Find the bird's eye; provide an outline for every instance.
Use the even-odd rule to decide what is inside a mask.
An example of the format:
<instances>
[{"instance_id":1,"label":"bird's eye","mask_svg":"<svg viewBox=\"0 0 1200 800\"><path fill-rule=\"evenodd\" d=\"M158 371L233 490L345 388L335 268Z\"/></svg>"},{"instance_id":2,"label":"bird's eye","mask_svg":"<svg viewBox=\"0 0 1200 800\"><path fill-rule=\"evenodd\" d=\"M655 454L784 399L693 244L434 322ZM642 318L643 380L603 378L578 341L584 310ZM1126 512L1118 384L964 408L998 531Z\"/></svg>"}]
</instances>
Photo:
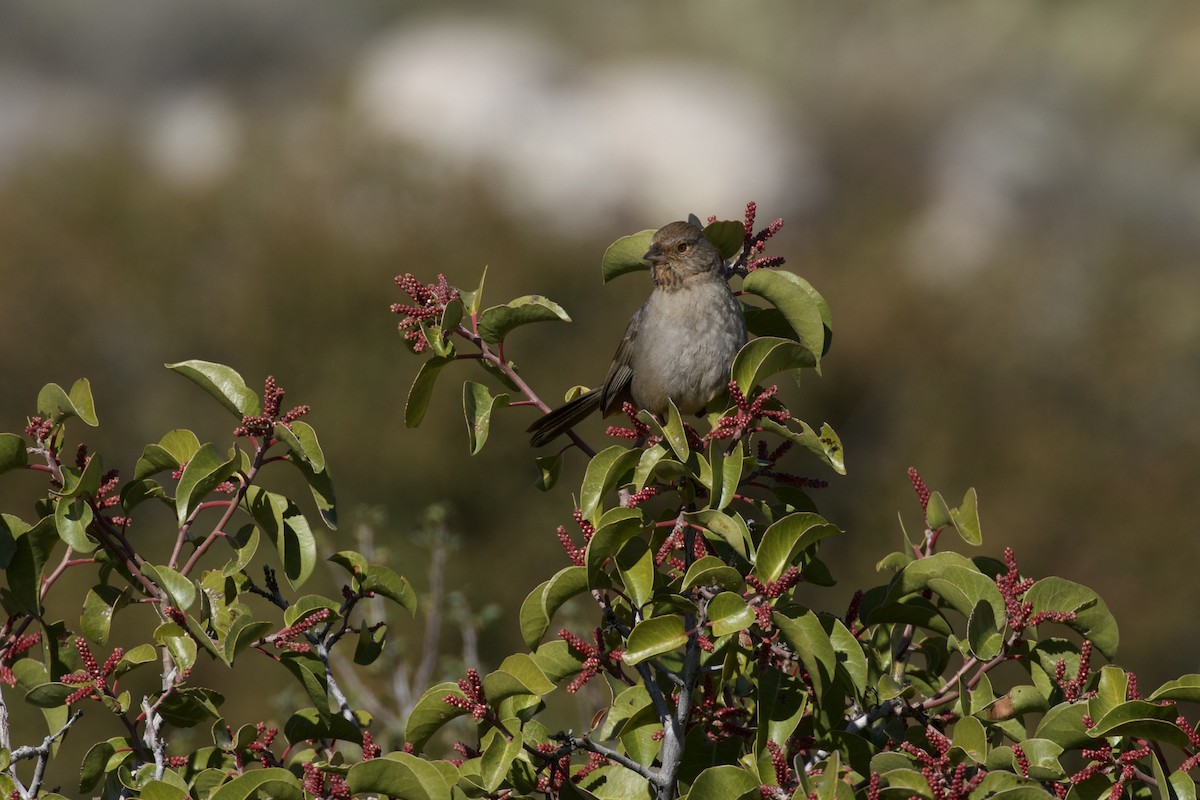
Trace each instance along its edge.
<instances>
[{"instance_id":1,"label":"bird's eye","mask_svg":"<svg viewBox=\"0 0 1200 800\"><path fill-rule=\"evenodd\" d=\"M676 247L677 253L685 253L689 250L691 245L687 242L680 242Z\"/></svg>"}]
</instances>

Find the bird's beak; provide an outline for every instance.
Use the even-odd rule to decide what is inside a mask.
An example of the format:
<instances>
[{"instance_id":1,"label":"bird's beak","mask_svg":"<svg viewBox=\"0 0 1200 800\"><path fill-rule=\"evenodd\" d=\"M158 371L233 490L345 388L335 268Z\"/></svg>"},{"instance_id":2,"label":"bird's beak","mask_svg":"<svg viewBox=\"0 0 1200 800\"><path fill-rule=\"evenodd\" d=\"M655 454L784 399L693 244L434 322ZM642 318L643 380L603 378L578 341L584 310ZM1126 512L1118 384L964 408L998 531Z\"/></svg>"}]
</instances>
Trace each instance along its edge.
<instances>
[{"instance_id":1,"label":"bird's beak","mask_svg":"<svg viewBox=\"0 0 1200 800\"><path fill-rule=\"evenodd\" d=\"M659 265L666 262L667 258L657 243L654 243L642 258L654 265Z\"/></svg>"}]
</instances>

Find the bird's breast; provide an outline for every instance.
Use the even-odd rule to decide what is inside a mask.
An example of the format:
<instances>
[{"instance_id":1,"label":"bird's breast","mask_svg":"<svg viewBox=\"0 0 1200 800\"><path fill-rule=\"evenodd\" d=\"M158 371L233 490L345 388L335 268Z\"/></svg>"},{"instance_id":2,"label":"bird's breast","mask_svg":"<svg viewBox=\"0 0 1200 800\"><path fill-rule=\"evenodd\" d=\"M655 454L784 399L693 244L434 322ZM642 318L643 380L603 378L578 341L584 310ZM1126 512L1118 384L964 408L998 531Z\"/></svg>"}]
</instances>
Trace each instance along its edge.
<instances>
[{"instance_id":1,"label":"bird's breast","mask_svg":"<svg viewBox=\"0 0 1200 800\"><path fill-rule=\"evenodd\" d=\"M669 397L683 414L699 412L728 381L731 361L746 340L744 320L737 302L722 279L715 279L682 287L671 291L655 290L647 302L633 357L631 391L636 405L660 414L665 412Z\"/></svg>"}]
</instances>

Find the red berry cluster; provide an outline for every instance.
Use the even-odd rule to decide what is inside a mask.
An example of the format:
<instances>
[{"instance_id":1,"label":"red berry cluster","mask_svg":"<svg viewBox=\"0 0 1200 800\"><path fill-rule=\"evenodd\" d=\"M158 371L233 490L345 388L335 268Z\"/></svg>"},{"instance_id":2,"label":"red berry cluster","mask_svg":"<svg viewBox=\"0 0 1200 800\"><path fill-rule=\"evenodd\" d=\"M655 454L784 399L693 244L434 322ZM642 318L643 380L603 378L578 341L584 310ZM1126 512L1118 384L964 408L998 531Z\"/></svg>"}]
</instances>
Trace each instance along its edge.
<instances>
[{"instance_id":1,"label":"red berry cluster","mask_svg":"<svg viewBox=\"0 0 1200 800\"><path fill-rule=\"evenodd\" d=\"M606 435L633 441L642 441L645 447L652 447L660 441L661 437L651 434L649 426L638 418L639 409L632 403L627 401L622 403L622 411L630 421L630 427L610 426L606 429Z\"/></svg>"},{"instance_id":2,"label":"red berry cluster","mask_svg":"<svg viewBox=\"0 0 1200 800\"><path fill-rule=\"evenodd\" d=\"M936 754L928 752L907 741L900 743L899 749L916 758L922 775L928 783L935 800L964 800L982 781L986 774L985 770L977 769L968 780L967 775L970 769L966 760L956 765L952 764L949 754L951 743L947 737L932 726L927 726L926 735ZM1019 748L1014 747L1014 756Z\"/></svg>"},{"instance_id":3,"label":"red berry cluster","mask_svg":"<svg viewBox=\"0 0 1200 800\"><path fill-rule=\"evenodd\" d=\"M304 617L293 624L282 629L274 634L271 638L276 649L286 649L292 652L303 653L311 652L312 647L310 642L300 640L312 627L328 618L331 612L329 608L320 608Z\"/></svg>"},{"instance_id":4,"label":"red berry cluster","mask_svg":"<svg viewBox=\"0 0 1200 800\"><path fill-rule=\"evenodd\" d=\"M733 380L728 383L730 394L737 407L737 411L733 414L722 418L704 438L705 442L729 438L739 438L748 431L759 431L762 427L752 427L760 419L765 417L781 424L791 417L786 409L772 409L764 408L765 404L778 393L778 385L770 386L752 400L747 399Z\"/></svg>"},{"instance_id":5,"label":"red berry cluster","mask_svg":"<svg viewBox=\"0 0 1200 800\"><path fill-rule=\"evenodd\" d=\"M602 669L621 677L620 665L624 651L618 649L610 650L606 649L601 629L597 628L593 631L594 645L588 643L564 628L558 632L559 638L567 642L569 648L584 657L580 673L566 688L567 693L575 693L590 681Z\"/></svg>"},{"instance_id":6,"label":"red berry cluster","mask_svg":"<svg viewBox=\"0 0 1200 800\"><path fill-rule=\"evenodd\" d=\"M656 553L654 561L656 566L660 566L665 562L674 570L681 574L686 573L687 565L683 559L675 555L675 551L682 551L687 541L686 526L676 525L673 531L664 541ZM695 560L709 554L708 544L702 535L698 534L692 538L692 555Z\"/></svg>"},{"instance_id":7,"label":"red berry cluster","mask_svg":"<svg viewBox=\"0 0 1200 800\"><path fill-rule=\"evenodd\" d=\"M302 785L305 792L320 800L349 800L352 796L344 777L335 773L326 773L313 762L307 762L302 765L304 776Z\"/></svg>"},{"instance_id":8,"label":"red berry cluster","mask_svg":"<svg viewBox=\"0 0 1200 800\"><path fill-rule=\"evenodd\" d=\"M1034 613L1032 603L1024 598L1024 594L1035 584L1031 578L1021 579L1015 554L1011 547L1005 547L1004 558L1007 570L1004 574L996 576L995 581L1005 602L1007 623L1011 630L1018 632L1046 621L1063 623L1075 620L1075 612L1045 611Z\"/></svg>"},{"instance_id":9,"label":"red berry cluster","mask_svg":"<svg viewBox=\"0 0 1200 800\"><path fill-rule=\"evenodd\" d=\"M86 669L62 676L59 680L64 684L81 686L64 700L66 705L71 705L87 697L94 696L98 699L102 694L112 695L112 691L108 684L108 679L124 654L123 648L115 648L102 666L98 665L86 640L81 636L77 636L73 642Z\"/></svg>"},{"instance_id":10,"label":"red berry cluster","mask_svg":"<svg viewBox=\"0 0 1200 800\"><path fill-rule=\"evenodd\" d=\"M754 230L757 212L757 205L753 200L746 204L743 224L744 230L743 250L734 267L735 272L744 275L757 269L780 267L786 262L781 256L763 257L767 241L779 232L784 223L782 218L777 218L766 227L756 232ZM711 217L709 221L716 221Z\"/></svg>"},{"instance_id":11,"label":"red berry cluster","mask_svg":"<svg viewBox=\"0 0 1200 800\"><path fill-rule=\"evenodd\" d=\"M584 518L581 509L576 508L573 512L573 518L581 532L583 540L583 546L576 546L565 527L561 525L557 527L557 537L571 563L576 566L584 565L587 546L595 532L594 526Z\"/></svg>"},{"instance_id":12,"label":"red berry cluster","mask_svg":"<svg viewBox=\"0 0 1200 800\"><path fill-rule=\"evenodd\" d=\"M915 468L910 466L906 472L917 494L923 513L926 512L931 493L920 474Z\"/></svg>"},{"instance_id":13,"label":"red berry cluster","mask_svg":"<svg viewBox=\"0 0 1200 800\"><path fill-rule=\"evenodd\" d=\"M372 734L369 730L364 730L362 734L362 740L361 744L363 761L368 761L380 757L382 753L382 748L374 742Z\"/></svg>"},{"instance_id":14,"label":"red berry cluster","mask_svg":"<svg viewBox=\"0 0 1200 800\"><path fill-rule=\"evenodd\" d=\"M482 720L488 717L489 709L481 678L475 668L468 668L466 677L458 680L457 684L465 697L448 694L443 697L443 701L448 705L470 712L476 720Z\"/></svg>"},{"instance_id":15,"label":"red berry cluster","mask_svg":"<svg viewBox=\"0 0 1200 800\"><path fill-rule=\"evenodd\" d=\"M390 308L391 312L403 316L398 328L415 353L422 353L429 346L421 325L434 325L439 323L446 305L459 298L459 290L449 285L444 274L439 274L434 284L422 284L413 274L407 273L395 277L396 284L410 296L412 304L395 303Z\"/></svg>"},{"instance_id":16,"label":"red berry cluster","mask_svg":"<svg viewBox=\"0 0 1200 800\"><path fill-rule=\"evenodd\" d=\"M1093 648L1092 642L1085 639L1080 648L1080 660L1076 674L1071 679L1066 678L1066 659L1059 659L1056 664L1054 680L1061 690L1067 702L1075 702L1081 698L1088 697L1095 693L1094 690L1085 694L1084 689L1090 675L1090 659Z\"/></svg>"},{"instance_id":17,"label":"red berry cluster","mask_svg":"<svg viewBox=\"0 0 1200 800\"><path fill-rule=\"evenodd\" d=\"M273 435L275 423L288 426L297 419L309 413L310 409L309 405L298 405L280 416L281 402L285 394L284 390L277 386L274 376L268 376L265 381L262 400L262 414L255 416L243 416L241 425L234 430L234 435L240 437L255 437L268 439Z\"/></svg>"},{"instance_id":18,"label":"red berry cluster","mask_svg":"<svg viewBox=\"0 0 1200 800\"><path fill-rule=\"evenodd\" d=\"M16 678L11 668L12 664L22 655L41 641L41 633L35 633L18 636L9 643L0 659L0 681L9 686L15 686Z\"/></svg>"}]
</instances>

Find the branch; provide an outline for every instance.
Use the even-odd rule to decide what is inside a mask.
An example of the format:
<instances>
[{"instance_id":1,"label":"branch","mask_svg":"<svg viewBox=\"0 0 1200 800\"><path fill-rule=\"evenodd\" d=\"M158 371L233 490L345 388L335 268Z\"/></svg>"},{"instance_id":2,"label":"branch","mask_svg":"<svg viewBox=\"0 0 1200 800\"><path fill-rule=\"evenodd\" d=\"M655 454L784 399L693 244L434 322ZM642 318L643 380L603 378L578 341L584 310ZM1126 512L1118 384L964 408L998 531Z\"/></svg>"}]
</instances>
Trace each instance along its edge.
<instances>
[{"instance_id":1,"label":"branch","mask_svg":"<svg viewBox=\"0 0 1200 800\"><path fill-rule=\"evenodd\" d=\"M572 750L584 750L595 753L636 773L657 787L662 787L664 779L660 771L644 765L615 750L600 744L586 737L574 737L567 734L551 737L564 742Z\"/></svg>"},{"instance_id":2,"label":"branch","mask_svg":"<svg viewBox=\"0 0 1200 800\"><path fill-rule=\"evenodd\" d=\"M55 741L65 735L70 728L82 715L82 711L78 710L71 714L67 720L58 731L50 733L45 737L40 745L34 746L28 745L18 748L11 753L11 762L15 762L37 757L37 761L33 777L27 790L21 789L22 797L36 797L40 790L52 746ZM12 772L10 766L10 774L16 775ZM14 782L19 783L14 776Z\"/></svg>"},{"instance_id":3,"label":"branch","mask_svg":"<svg viewBox=\"0 0 1200 800\"><path fill-rule=\"evenodd\" d=\"M460 324L456 332L477 346L480 350L479 358L491 364L498 370L522 392L528 400L530 404L536 407L543 413L547 413L552 410L528 385L506 360L492 350L488 344L475 332ZM594 457L597 453L573 430L567 430L567 435L577 447L589 457Z\"/></svg>"}]
</instances>

